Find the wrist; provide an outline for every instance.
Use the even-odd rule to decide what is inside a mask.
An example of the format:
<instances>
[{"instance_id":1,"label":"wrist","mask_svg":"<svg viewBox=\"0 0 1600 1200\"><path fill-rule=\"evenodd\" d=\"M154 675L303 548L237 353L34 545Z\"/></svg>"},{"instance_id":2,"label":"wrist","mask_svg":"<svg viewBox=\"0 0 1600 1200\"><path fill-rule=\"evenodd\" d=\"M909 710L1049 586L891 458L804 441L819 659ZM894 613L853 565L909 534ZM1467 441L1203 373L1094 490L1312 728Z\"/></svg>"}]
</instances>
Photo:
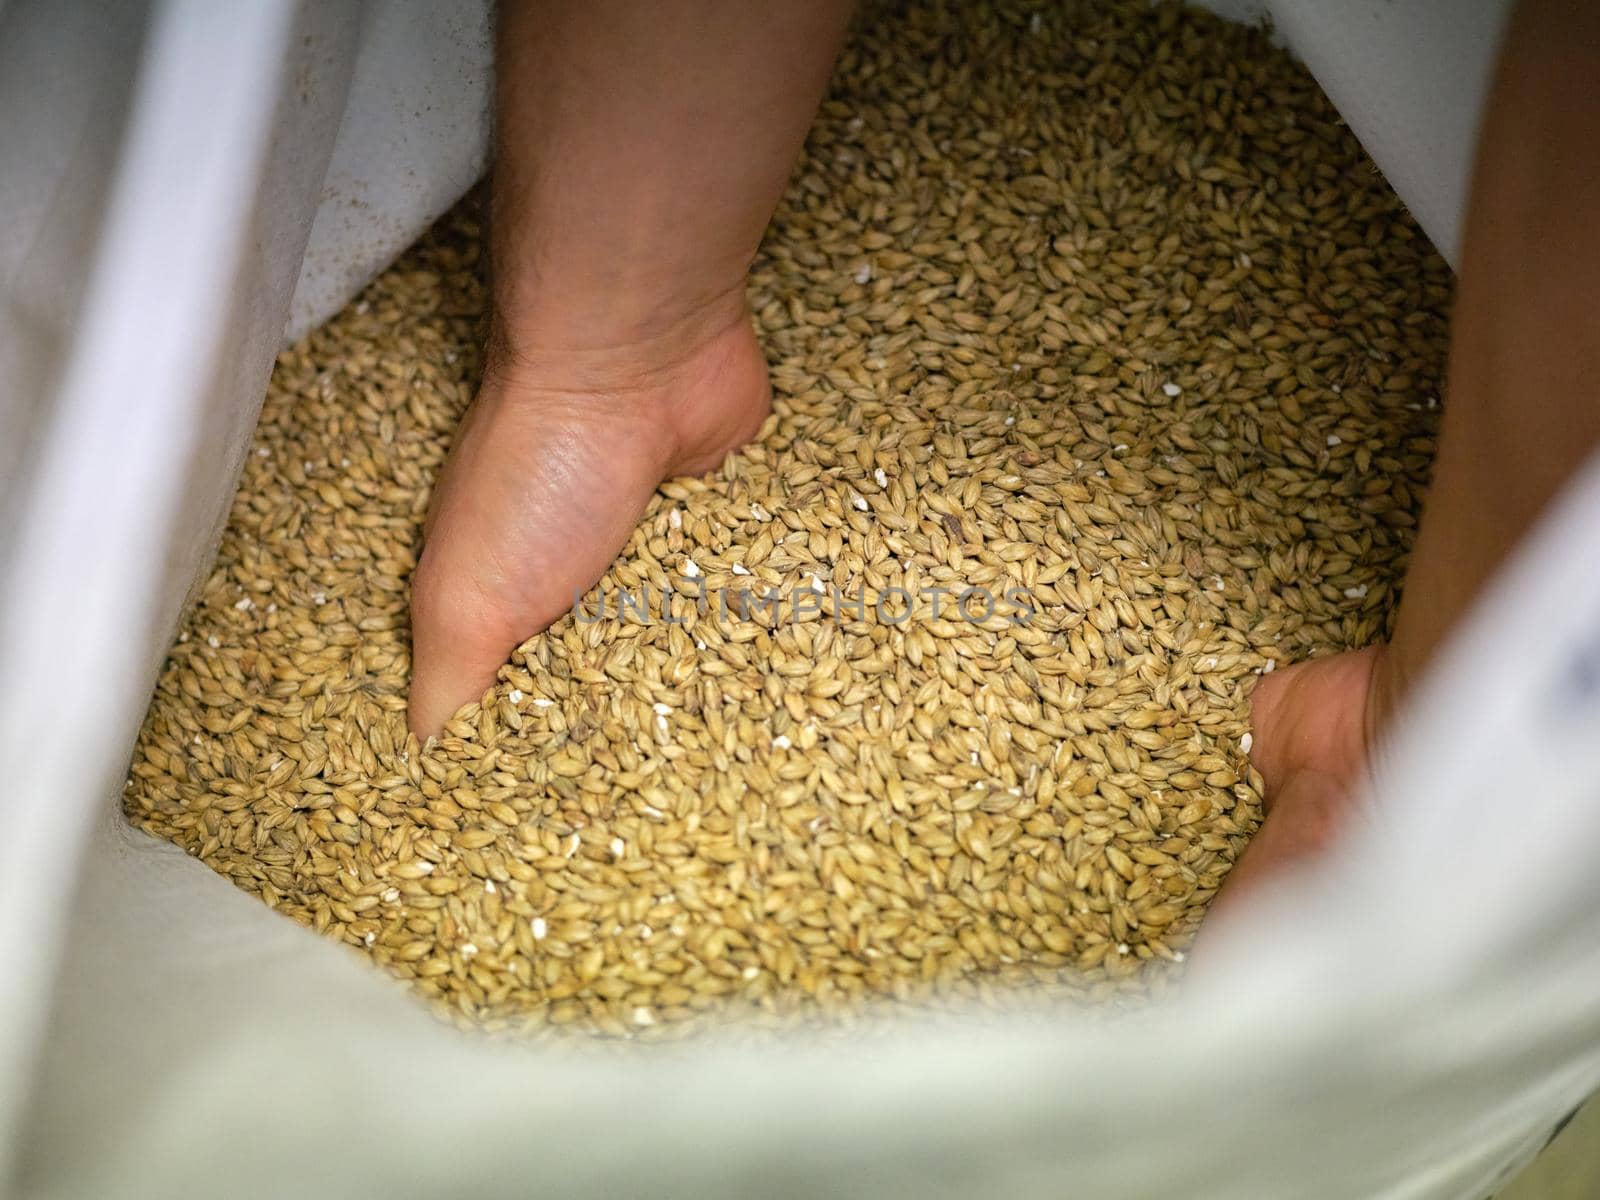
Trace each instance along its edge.
<instances>
[{"instance_id":1,"label":"wrist","mask_svg":"<svg viewBox=\"0 0 1600 1200\"><path fill-rule=\"evenodd\" d=\"M611 298L567 292L541 278L541 289L549 298L526 303L496 298L491 317L486 373L513 381L522 379L539 386L587 393L641 390L655 387L729 330L749 322L742 275L731 283L690 291L682 287L666 290L639 283L620 283L604 290Z\"/></svg>"}]
</instances>

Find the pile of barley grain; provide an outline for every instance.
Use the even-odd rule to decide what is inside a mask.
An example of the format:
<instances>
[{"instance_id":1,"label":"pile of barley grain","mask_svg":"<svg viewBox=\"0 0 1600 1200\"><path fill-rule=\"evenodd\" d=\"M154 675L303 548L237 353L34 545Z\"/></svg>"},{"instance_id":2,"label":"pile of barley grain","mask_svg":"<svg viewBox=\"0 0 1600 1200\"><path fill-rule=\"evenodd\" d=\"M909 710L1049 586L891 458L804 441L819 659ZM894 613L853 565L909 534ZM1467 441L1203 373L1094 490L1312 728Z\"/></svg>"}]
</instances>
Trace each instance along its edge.
<instances>
[{"instance_id":1,"label":"pile of barley grain","mask_svg":"<svg viewBox=\"0 0 1600 1200\"><path fill-rule=\"evenodd\" d=\"M464 710L436 745L406 742L407 590L429 486L474 384L482 302L477 227L465 213L444 222L335 320L281 357L216 567L167 664L133 763L125 811L288 915L357 947L471 1024L634 1032L741 1005L780 1016L854 1013L870 997L1013 996L1012 984L1109 1000L1157 986L1258 820L1258 794L1241 752L1247 680L1277 662L1376 638L1391 608L1431 451L1449 276L1304 72L1254 33L1170 7L936 3L863 15L756 268L751 291L779 399L765 436L712 479L666 485L599 590L775 587L879 595L890 588L1026 588L1038 612L1028 624L925 614L897 624L830 599L802 623L689 612L685 623L565 619L521 648L486 707Z\"/></svg>"}]
</instances>

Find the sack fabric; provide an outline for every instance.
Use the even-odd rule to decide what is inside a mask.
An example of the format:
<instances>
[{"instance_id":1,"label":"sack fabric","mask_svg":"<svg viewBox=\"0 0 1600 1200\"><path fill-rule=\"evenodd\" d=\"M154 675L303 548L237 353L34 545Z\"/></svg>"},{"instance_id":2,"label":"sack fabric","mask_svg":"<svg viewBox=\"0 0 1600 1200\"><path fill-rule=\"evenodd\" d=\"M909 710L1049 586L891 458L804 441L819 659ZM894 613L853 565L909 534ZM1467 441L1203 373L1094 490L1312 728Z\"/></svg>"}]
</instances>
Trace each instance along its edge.
<instances>
[{"instance_id":1,"label":"sack fabric","mask_svg":"<svg viewBox=\"0 0 1600 1200\"><path fill-rule=\"evenodd\" d=\"M0 2L0 441L0 973L0 1173L16 1196L684 1196L1480 1197L1489 1194L1600 1081L1600 875L1590 863L1600 833L1600 463L1586 473L1498 581L1419 695L1355 833L1326 861L1282 883L1217 936L1207 963L1172 1003L1116 1021L897 1018L842 1039L787 1038L757 1050L715 1036L646 1056L512 1047L454 1032L350 951L302 931L177 850L128 829L117 802L133 739L187 594L208 567L278 347L332 313L470 186L484 165L491 58L487 2L217 4L204 0ZM1266 18L1316 75L1443 253L1454 261L1475 126L1506 4L1501 0L1217 0L1232 18Z\"/></svg>"}]
</instances>

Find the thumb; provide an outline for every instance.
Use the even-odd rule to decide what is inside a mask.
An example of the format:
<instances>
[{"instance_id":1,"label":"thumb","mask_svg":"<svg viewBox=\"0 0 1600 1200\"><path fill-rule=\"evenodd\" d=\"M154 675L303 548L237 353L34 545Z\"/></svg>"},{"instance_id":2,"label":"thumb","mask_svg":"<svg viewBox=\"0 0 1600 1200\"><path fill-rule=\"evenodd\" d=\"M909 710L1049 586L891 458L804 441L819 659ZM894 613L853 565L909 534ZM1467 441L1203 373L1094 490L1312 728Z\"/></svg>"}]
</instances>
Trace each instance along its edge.
<instances>
[{"instance_id":1,"label":"thumb","mask_svg":"<svg viewBox=\"0 0 1600 1200\"><path fill-rule=\"evenodd\" d=\"M448 539L434 539L425 548L412 582L412 677L408 706L408 727L421 740L439 733L447 721L463 706L478 700L495 684L498 673L522 639L504 624L499 610L476 587L469 571L453 569Z\"/></svg>"}]
</instances>

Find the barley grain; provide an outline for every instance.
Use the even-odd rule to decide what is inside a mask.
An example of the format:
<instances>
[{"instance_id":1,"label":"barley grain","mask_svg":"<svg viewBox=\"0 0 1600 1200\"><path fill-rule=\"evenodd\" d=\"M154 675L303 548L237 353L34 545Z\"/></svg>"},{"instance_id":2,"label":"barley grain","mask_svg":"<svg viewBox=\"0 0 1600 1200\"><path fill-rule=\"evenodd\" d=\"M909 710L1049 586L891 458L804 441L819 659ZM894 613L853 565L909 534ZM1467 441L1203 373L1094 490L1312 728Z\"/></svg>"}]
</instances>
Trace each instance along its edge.
<instances>
[{"instance_id":1,"label":"barley grain","mask_svg":"<svg viewBox=\"0 0 1600 1200\"><path fill-rule=\"evenodd\" d=\"M1159 990L1258 819L1260 778L1247 764L1246 683L1280 661L1366 643L1384 633L1430 463L1449 276L1309 79L1258 32L1144 0L1067 4L1048 19L1005 1L869 13L860 20L751 278L750 299L771 363L777 408L762 437L711 478L666 483L599 590L674 589L684 623L564 619L520 648L494 688L423 747L405 733L407 591L429 488L477 378L484 293L472 205L445 220L329 324L281 355L216 564L172 649L141 736L124 798L126 814L309 927L355 946L465 1024L655 1037L732 1010L845 1022L876 997L910 1005L1062 995L1119 1004ZM686 577L714 592L822 596L803 622L696 611ZM957 597L1025 591L1030 619L972 618ZM942 589L944 608L895 623L878 604Z\"/></svg>"}]
</instances>

